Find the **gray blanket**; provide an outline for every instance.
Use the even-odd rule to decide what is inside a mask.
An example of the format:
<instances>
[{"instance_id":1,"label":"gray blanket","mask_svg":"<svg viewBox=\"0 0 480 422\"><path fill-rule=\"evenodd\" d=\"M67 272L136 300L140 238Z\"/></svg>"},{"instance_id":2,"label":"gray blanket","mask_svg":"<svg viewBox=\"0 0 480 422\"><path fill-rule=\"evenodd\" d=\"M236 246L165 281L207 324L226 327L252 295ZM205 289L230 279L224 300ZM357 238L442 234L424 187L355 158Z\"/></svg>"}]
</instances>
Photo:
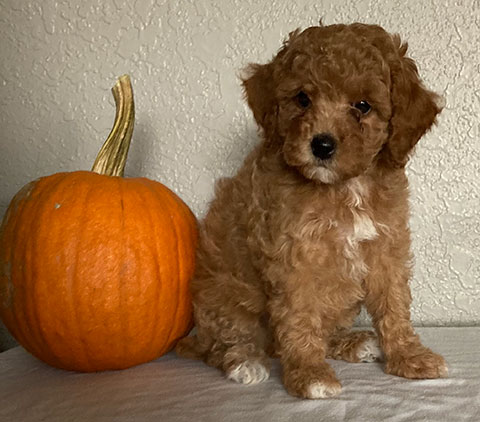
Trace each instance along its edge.
<instances>
[{"instance_id":1,"label":"gray blanket","mask_svg":"<svg viewBox=\"0 0 480 422\"><path fill-rule=\"evenodd\" d=\"M186 421L190 422L205 421L299 422L314 421L446 421L450 422L465 421L480 422L480 328L421 328L417 329L425 344L444 355L449 365L450 375L448 379L411 381L385 374L380 363L351 364L340 361L330 361L343 385L343 392L338 398L312 401L293 398L286 393L281 383L279 362L274 362L270 380L257 386L244 386L225 379L221 372L200 362L180 359L171 353L155 361L126 370L91 374L72 373L51 368L32 357L19 347L0 354L0 422L57 421L65 422L78 421Z\"/></svg>"}]
</instances>

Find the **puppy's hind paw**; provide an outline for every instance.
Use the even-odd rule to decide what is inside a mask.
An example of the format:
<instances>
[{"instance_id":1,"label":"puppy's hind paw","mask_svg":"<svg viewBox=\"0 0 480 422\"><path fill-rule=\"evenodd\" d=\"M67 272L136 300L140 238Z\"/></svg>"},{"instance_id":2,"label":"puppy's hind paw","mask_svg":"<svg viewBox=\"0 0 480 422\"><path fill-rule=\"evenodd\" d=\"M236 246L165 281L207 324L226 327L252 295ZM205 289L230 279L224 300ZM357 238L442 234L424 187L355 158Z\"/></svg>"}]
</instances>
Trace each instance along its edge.
<instances>
[{"instance_id":1,"label":"puppy's hind paw","mask_svg":"<svg viewBox=\"0 0 480 422\"><path fill-rule=\"evenodd\" d=\"M231 370L227 372L227 378L239 383L249 385L255 385L267 380L269 376L269 371L263 364L258 361L252 360L248 360L235 367Z\"/></svg>"},{"instance_id":2,"label":"puppy's hind paw","mask_svg":"<svg viewBox=\"0 0 480 422\"><path fill-rule=\"evenodd\" d=\"M376 337L368 337L358 348L356 354L359 362L364 362L366 363L375 362L383 359L383 354Z\"/></svg>"}]
</instances>

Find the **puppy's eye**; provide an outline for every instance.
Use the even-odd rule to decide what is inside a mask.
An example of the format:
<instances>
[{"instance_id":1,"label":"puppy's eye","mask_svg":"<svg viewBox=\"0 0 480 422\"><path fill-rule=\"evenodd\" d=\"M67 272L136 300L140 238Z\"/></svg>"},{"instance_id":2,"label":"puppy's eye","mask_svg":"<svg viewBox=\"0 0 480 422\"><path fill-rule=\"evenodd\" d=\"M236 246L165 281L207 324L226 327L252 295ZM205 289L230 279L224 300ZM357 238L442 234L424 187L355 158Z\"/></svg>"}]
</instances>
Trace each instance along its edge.
<instances>
[{"instance_id":1,"label":"puppy's eye","mask_svg":"<svg viewBox=\"0 0 480 422\"><path fill-rule=\"evenodd\" d=\"M295 99L299 106L306 109L307 108L310 106L311 102L310 98L309 97L305 92L301 91L295 96Z\"/></svg>"},{"instance_id":2,"label":"puppy's eye","mask_svg":"<svg viewBox=\"0 0 480 422\"><path fill-rule=\"evenodd\" d=\"M371 110L371 105L366 101L361 101L353 104L355 108L365 115Z\"/></svg>"}]
</instances>

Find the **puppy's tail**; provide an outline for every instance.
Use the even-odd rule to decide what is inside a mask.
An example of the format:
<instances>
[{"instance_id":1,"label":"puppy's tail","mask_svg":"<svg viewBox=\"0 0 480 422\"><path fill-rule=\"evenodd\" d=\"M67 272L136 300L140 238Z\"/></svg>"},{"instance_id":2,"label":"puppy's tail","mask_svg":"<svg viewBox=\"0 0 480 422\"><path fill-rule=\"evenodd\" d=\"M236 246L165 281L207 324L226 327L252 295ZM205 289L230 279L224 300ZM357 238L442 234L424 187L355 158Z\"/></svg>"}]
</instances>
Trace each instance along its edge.
<instances>
[{"instance_id":1,"label":"puppy's tail","mask_svg":"<svg viewBox=\"0 0 480 422\"><path fill-rule=\"evenodd\" d=\"M175 352L176 352L178 356L185 358L203 360L208 350L200 344L196 335L185 337L178 342L175 348Z\"/></svg>"}]
</instances>

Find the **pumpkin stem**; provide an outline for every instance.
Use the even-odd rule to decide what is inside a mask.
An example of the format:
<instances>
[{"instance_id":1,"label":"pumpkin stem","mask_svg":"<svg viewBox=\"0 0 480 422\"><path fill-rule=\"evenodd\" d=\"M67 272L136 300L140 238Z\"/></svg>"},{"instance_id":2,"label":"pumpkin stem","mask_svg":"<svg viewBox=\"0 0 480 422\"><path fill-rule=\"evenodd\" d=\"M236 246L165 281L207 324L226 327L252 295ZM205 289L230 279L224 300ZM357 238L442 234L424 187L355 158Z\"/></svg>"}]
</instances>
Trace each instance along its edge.
<instances>
[{"instance_id":1,"label":"pumpkin stem","mask_svg":"<svg viewBox=\"0 0 480 422\"><path fill-rule=\"evenodd\" d=\"M113 128L98 154L91 171L101 174L112 176L123 176L124 170L134 126L134 107L133 92L129 75L123 75L117 81L112 90L116 105L116 114Z\"/></svg>"}]
</instances>

